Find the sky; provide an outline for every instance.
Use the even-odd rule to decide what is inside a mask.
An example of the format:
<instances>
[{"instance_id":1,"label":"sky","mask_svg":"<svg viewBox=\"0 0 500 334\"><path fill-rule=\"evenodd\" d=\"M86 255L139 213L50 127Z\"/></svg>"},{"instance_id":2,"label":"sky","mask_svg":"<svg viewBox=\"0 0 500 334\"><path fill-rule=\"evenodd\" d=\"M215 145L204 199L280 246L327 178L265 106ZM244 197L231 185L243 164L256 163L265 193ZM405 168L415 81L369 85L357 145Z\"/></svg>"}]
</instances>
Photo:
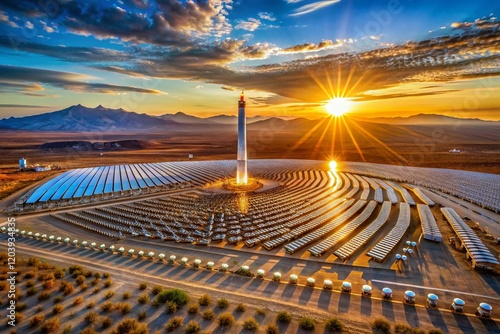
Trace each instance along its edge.
<instances>
[{"instance_id":1,"label":"sky","mask_svg":"<svg viewBox=\"0 0 500 334\"><path fill-rule=\"evenodd\" d=\"M349 99L349 115L365 117L392 117L426 113L435 113L458 117L500 120L500 11L500 2L489 0L438 0L428 1L406 0L267 0L123 0L119 1L21 0L2 0L0 4L0 118L30 115L63 109L78 104L93 107L100 105L154 115L182 112L203 117L219 114L236 115L240 89L244 89L247 102L247 115L304 117L315 118L326 115L328 101L335 98Z\"/></svg>"}]
</instances>

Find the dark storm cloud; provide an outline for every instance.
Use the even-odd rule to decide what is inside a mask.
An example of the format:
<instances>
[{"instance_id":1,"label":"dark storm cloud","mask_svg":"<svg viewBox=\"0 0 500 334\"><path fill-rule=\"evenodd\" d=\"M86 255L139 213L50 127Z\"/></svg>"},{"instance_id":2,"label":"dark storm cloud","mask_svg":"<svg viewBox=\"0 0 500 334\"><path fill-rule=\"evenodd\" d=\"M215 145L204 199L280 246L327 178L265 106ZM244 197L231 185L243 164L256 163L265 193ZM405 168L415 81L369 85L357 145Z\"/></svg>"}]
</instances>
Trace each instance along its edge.
<instances>
[{"instance_id":1,"label":"dark storm cloud","mask_svg":"<svg viewBox=\"0 0 500 334\"><path fill-rule=\"evenodd\" d=\"M136 87L116 85L101 83L90 83L82 81L90 78L80 74L31 68L14 66L0 65L0 81L3 90L15 90L28 93L31 90L43 90L42 84L73 91L101 93L109 94L125 92L133 92L153 94L164 94L161 91Z\"/></svg>"}]
</instances>

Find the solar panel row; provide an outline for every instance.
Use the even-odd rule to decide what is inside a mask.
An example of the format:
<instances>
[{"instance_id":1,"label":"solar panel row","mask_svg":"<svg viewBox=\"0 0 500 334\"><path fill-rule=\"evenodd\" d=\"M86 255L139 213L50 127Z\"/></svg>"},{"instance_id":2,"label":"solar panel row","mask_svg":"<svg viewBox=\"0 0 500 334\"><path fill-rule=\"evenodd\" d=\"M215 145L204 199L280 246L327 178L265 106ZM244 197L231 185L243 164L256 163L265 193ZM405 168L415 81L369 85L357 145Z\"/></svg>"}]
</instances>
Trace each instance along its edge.
<instances>
[{"instance_id":1,"label":"solar panel row","mask_svg":"<svg viewBox=\"0 0 500 334\"><path fill-rule=\"evenodd\" d=\"M197 171L190 169L188 174L184 166L174 163L147 163L143 164L137 164L83 168L71 170L64 173L43 184L34 191L28 198L25 203L30 204L42 202L75 199L95 195L109 194L115 192L130 191L190 181L195 178L197 182L201 184L212 181L215 176L220 177L208 169L201 169Z\"/></svg>"}]
</instances>

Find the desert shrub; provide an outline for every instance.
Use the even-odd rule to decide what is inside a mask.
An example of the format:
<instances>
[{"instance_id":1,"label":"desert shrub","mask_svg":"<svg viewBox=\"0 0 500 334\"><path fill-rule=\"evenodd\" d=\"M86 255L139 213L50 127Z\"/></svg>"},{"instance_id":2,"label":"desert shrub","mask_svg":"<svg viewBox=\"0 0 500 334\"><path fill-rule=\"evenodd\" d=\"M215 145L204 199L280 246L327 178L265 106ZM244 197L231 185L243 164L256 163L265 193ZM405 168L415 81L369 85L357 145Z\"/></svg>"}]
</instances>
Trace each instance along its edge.
<instances>
[{"instance_id":1,"label":"desert shrub","mask_svg":"<svg viewBox=\"0 0 500 334\"><path fill-rule=\"evenodd\" d=\"M198 333L201 329L201 327L199 323L193 320L192 320L186 325L185 332L187 334L193 334Z\"/></svg>"},{"instance_id":2,"label":"desert shrub","mask_svg":"<svg viewBox=\"0 0 500 334\"><path fill-rule=\"evenodd\" d=\"M129 292L124 292L122 296L124 300L128 300L131 296L131 293Z\"/></svg>"},{"instance_id":3,"label":"desert shrub","mask_svg":"<svg viewBox=\"0 0 500 334\"><path fill-rule=\"evenodd\" d=\"M100 308L102 311L103 312L109 312L113 310L114 308L114 304L112 302L108 301L107 301L101 305Z\"/></svg>"},{"instance_id":4,"label":"desert shrub","mask_svg":"<svg viewBox=\"0 0 500 334\"><path fill-rule=\"evenodd\" d=\"M244 312L245 312L246 308L247 307L243 304L241 303L237 305L235 309L236 311L241 313Z\"/></svg>"},{"instance_id":5,"label":"desert shrub","mask_svg":"<svg viewBox=\"0 0 500 334\"><path fill-rule=\"evenodd\" d=\"M28 279L33 278L34 278L36 274L35 271L29 271L25 273L24 277Z\"/></svg>"},{"instance_id":6,"label":"desert shrub","mask_svg":"<svg viewBox=\"0 0 500 334\"><path fill-rule=\"evenodd\" d=\"M144 283L140 283L139 285L139 289L141 290L145 290L147 288L147 284L143 282Z\"/></svg>"},{"instance_id":7,"label":"desert shrub","mask_svg":"<svg viewBox=\"0 0 500 334\"><path fill-rule=\"evenodd\" d=\"M95 279L96 278L101 278L102 277L101 273L97 272L94 274Z\"/></svg>"},{"instance_id":8,"label":"desert shrub","mask_svg":"<svg viewBox=\"0 0 500 334\"><path fill-rule=\"evenodd\" d=\"M64 307L60 304L58 304L54 306L52 310L52 314L55 315L59 314L60 313L64 310Z\"/></svg>"},{"instance_id":9,"label":"desert shrub","mask_svg":"<svg viewBox=\"0 0 500 334\"><path fill-rule=\"evenodd\" d=\"M89 309L95 307L96 303L95 302L91 302L89 303L88 303L86 307L88 308L86 309Z\"/></svg>"},{"instance_id":10,"label":"desert shrub","mask_svg":"<svg viewBox=\"0 0 500 334\"><path fill-rule=\"evenodd\" d=\"M34 257L30 257L26 263L28 267L37 267L41 264L41 260L38 258Z\"/></svg>"},{"instance_id":11,"label":"desert shrub","mask_svg":"<svg viewBox=\"0 0 500 334\"><path fill-rule=\"evenodd\" d=\"M43 308L40 304L38 307L37 305L36 312L38 313L42 311L43 309Z\"/></svg>"},{"instance_id":12,"label":"desert shrub","mask_svg":"<svg viewBox=\"0 0 500 334\"><path fill-rule=\"evenodd\" d=\"M215 312L214 314L213 310L206 310L202 315L203 320L212 321L214 318L215 320Z\"/></svg>"},{"instance_id":13,"label":"desert shrub","mask_svg":"<svg viewBox=\"0 0 500 334\"><path fill-rule=\"evenodd\" d=\"M47 280L42 283L42 286L44 290L48 290L54 287L55 283L55 280Z\"/></svg>"},{"instance_id":14,"label":"desert shrub","mask_svg":"<svg viewBox=\"0 0 500 334\"><path fill-rule=\"evenodd\" d=\"M218 322L219 326L223 327L227 326L231 326L235 321L235 319L233 315L229 312L223 312L225 313L221 313L218 318Z\"/></svg>"},{"instance_id":15,"label":"desert shrub","mask_svg":"<svg viewBox=\"0 0 500 334\"><path fill-rule=\"evenodd\" d=\"M44 281L51 280L55 280L55 276L54 273L50 272L51 273L40 273L38 276L38 280L42 282Z\"/></svg>"},{"instance_id":16,"label":"desert shrub","mask_svg":"<svg viewBox=\"0 0 500 334\"><path fill-rule=\"evenodd\" d=\"M63 328L62 333L63 334L68 334L72 333L72 325L67 325L67 326ZM81 333L84 331L82 330L80 333Z\"/></svg>"},{"instance_id":17,"label":"desert shrub","mask_svg":"<svg viewBox=\"0 0 500 334\"><path fill-rule=\"evenodd\" d=\"M266 329L266 334L280 334L280 331L276 324L272 323L271 324L270 323Z\"/></svg>"},{"instance_id":18,"label":"desert shrub","mask_svg":"<svg viewBox=\"0 0 500 334\"><path fill-rule=\"evenodd\" d=\"M9 283L6 281L2 280L1 282L0 280L0 291L4 291L8 289Z\"/></svg>"},{"instance_id":19,"label":"desert shrub","mask_svg":"<svg viewBox=\"0 0 500 334\"><path fill-rule=\"evenodd\" d=\"M141 321L139 320L143 320L147 317L147 313L146 310L143 310L139 312L138 315L138 320Z\"/></svg>"},{"instance_id":20,"label":"desert shrub","mask_svg":"<svg viewBox=\"0 0 500 334\"><path fill-rule=\"evenodd\" d=\"M53 273L54 273L54 277L57 279L61 279L65 274L65 270L60 268L56 268Z\"/></svg>"},{"instance_id":21,"label":"desert shrub","mask_svg":"<svg viewBox=\"0 0 500 334\"><path fill-rule=\"evenodd\" d=\"M200 308L198 304L196 303L190 303L187 308L187 312L190 314L195 314L199 313Z\"/></svg>"},{"instance_id":22,"label":"desert shrub","mask_svg":"<svg viewBox=\"0 0 500 334\"><path fill-rule=\"evenodd\" d=\"M151 291L153 295L157 295L164 290L162 286L156 285L154 287L153 285L152 291Z\"/></svg>"},{"instance_id":23,"label":"desert shrub","mask_svg":"<svg viewBox=\"0 0 500 334\"><path fill-rule=\"evenodd\" d=\"M46 291L41 292L38 296L37 299L40 301L46 300L50 298L50 293Z\"/></svg>"},{"instance_id":24,"label":"desert shrub","mask_svg":"<svg viewBox=\"0 0 500 334\"><path fill-rule=\"evenodd\" d=\"M82 275L78 275L75 280L75 282L79 285L83 284L86 280L86 277Z\"/></svg>"},{"instance_id":25,"label":"desert shrub","mask_svg":"<svg viewBox=\"0 0 500 334\"><path fill-rule=\"evenodd\" d=\"M43 322L44 318L44 316L42 315L36 315L30 319L30 323L31 327L35 327L39 325L39 324Z\"/></svg>"},{"instance_id":26,"label":"desert shrub","mask_svg":"<svg viewBox=\"0 0 500 334\"><path fill-rule=\"evenodd\" d=\"M108 316L104 317L103 317L100 319L101 327L104 329L111 327L112 323L113 325L113 319Z\"/></svg>"},{"instance_id":27,"label":"desert shrub","mask_svg":"<svg viewBox=\"0 0 500 334\"><path fill-rule=\"evenodd\" d=\"M265 309L261 308L257 308L256 311L256 315L263 316L265 316L267 313Z\"/></svg>"},{"instance_id":28,"label":"desert shrub","mask_svg":"<svg viewBox=\"0 0 500 334\"><path fill-rule=\"evenodd\" d=\"M287 312L285 311L281 311L277 314L276 319L277 321L283 323L290 323L292 319L291 315Z\"/></svg>"},{"instance_id":29,"label":"desert shrub","mask_svg":"<svg viewBox=\"0 0 500 334\"><path fill-rule=\"evenodd\" d=\"M89 324L93 324L97 321L98 317L98 313L94 311L89 311L84 317L85 322L87 322Z\"/></svg>"},{"instance_id":30,"label":"desert shrub","mask_svg":"<svg viewBox=\"0 0 500 334\"><path fill-rule=\"evenodd\" d=\"M34 286L33 286L27 289L27 296L31 296L35 295L38 291L38 288Z\"/></svg>"},{"instance_id":31,"label":"desert shrub","mask_svg":"<svg viewBox=\"0 0 500 334\"><path fill-rule=\"evenodd\" d=\"M85 284L81 284L80 287L81 291L86 291L88 289L88 285L84 283Z\"/></svg>"},{"instance_id":32,"label":"desert shrub","mask_svg":"<svg viewBox=\"0 0 500 334\"><path fill-rule=\"evenodd\" d=\"M17 303L16 306L16 311L22 312L23 311L26 309L27 305L26 303Z\"/></svg>"},{"instance_id":33,"label":"desert shrub","mask_svg":"<svg viewBox=\"0 0 500 334\"><path fill-rule=\"evenodd\" d=\"M94 294L96 294L100 292L101 288L99 287L95 287L93 291Z\"/></svg>"},{"instance_id":34,"label":"desert shrub","mask_svg":"<svg viewBox=\"0 0 500 334\"><path fill-rule=\"evenodd\" d=\"M51 319L46 321L41 328L42 333L46 334L51 333L52 333L58 330L60 326L60 323L58 318L53 318Z\"/></svg>"},{"instance_id":35,"label":"desert shrub","mask_svg":"<svg viewBox=\"0 0 500 334\"><path fill-rule=\"evenodd\" d=\"M340 331L344 330L344 326L343 324L339 319L335 318L331 318L329 319L328 319L325 325L325 329L329 331Z\"/></svg>"},{"instance_id":36,"label":"desert shrub","mask_svg":"<svg viewBox=\"0 0 500 334\"><path fill-rule=\"evenodd\" d=\"M183 318L179 316L177 316L172 318L167 322L166 326L166 330L170 332L171 331L173 331L178 328L182 326Z\"/></svg>"},{"instance_id":37,"label":"desert shrub","mask_svg":"<svg viewBox=\"0 0 500 334\"><path fill-rule=\"evenodd\" d=\"M106 281L104 281L104 287L106 288L110 287L113 283L113 280L109 279L106 279Z\"/></svg>"},{"instance_id":38,"label":"desert shrub","mask_svg":"<svg viewBox=\"0 0 500 334\"><path fill-rule=\"evenodd\" d=\"M150 299L147 293L145 294L144 294L140 296L139 295L138 301L140 304L144 304L148 303Z\"/></svg>"},{"instance_id":39,"label":"desert shrub","mask_svg":"<svg viewBox=\"0 0 500 334\"><path fill-rule=\"evenodd\" d=\"M254 317L250 317L243 322L243 328L250 331L255 331L259 328L259 324L257 320Z\"/></svg>"},{"instance_id":40,"label":"desert shrub","mask_svg":"<svg viewBox=\"0 0 500 334\"><path fill-rule=\"evenodd\" d=\"M113 334L148 334L149 332L146 324L138 322L136 319L130 318L126 318L118 325L116 329L111 332Z\"/></svg>"},{"instance_id":41,"label":"desert shrub","mask_svg":"<svg viewBox=\"0 0 500 334\"><path fill-rule=\"evenodd\" d=\"M178 307L176 303L172 301L167 301L166 306L166 313L168 314L175 313L178 309Z\"/></svg>"},{"instance_id":42,"label":"desert shrub","mask_svg":"<svg viewBox=\"0 0 500 334\"><path fill-rule=\"evenodd\" d=\"M396 334L412 334L411 330L412 330L411 326L410 326L406 324L401 323L397 323L395 326L394 331Z\"/></svg>"},{"instance_id":43,"label":"desert shrub","mask_svg":"<svg viewBox=\"0 0 500 334\"><path fill-rule=\"evenodd\" d=\"M112 291L105 292L107 293L103 296L107 299L109 299L114 296L114 291L110 290Z\"/></svg>"},{"instance_id":44,"label":"desert shrub","mask_svg":"<svg viewBox=\"0 0 500 334\"><path fill-rule=\"evenodd\" d=\"M67 281L62 281L61 284L61 286L59 290L61 293L62 291L64 295L68 295L74 292L74 285L71 283Z\"/></svg>"},{"instance_id":45,"label":"desert shrub","mask_svg":"<svg viewBox=\"0 0 500 334\"><path fill-rule=\"evenodd\" d=\"M211 301L211 299L210 295L206 294L205 294L201 296L198 301L200 306L206 306L210 305Z\"/></svg>"},{"instance_id":46,"label":"desert shrub","mask_svg":"<svg viewBox=\"0 0 500 334\"><path fill-rule=\"evenodd\" d=\"M77 265L73 265L69 267L68 270L70 274L74 274L76 272L80 273L84 270L83 269L81 266Z\"/></svg>"},{"instance_id":47,"label":"desert shrub","mask_svg":"<svg viewBox=\"0 0 500 334\"><path fill-rule=\"evenodd\" d=\"M314 330L316 325L316 321L313 319L308 317L304 317L300 319L299 323L299 327L304 330Z\"/></svg>"},{"instance_id":48,"label":"desert shrub","mask_svg":"<svg viewBox=\"0 0 500 334\"><path fill-rule=\"evenodd\" d=\"M33 280L30 280L26 282L25 285L27 288L30 288L34 286L35 284Z\"/></svg>"},{"instance_id":49,"label":"desert shrub","mask_svg":"<svg viewBox=\"0 0 500 334\"><path fill-rule=\"evenodd\" d=\"M118 309L121 314L124 315L129 313L131 309L131 305L128 303L119 303L116 305L116 309Z\"/></svg>"},{"instance_id":50,"label":"desert shrub","mask_svg":"<svg viewBox=\"0 0 500 334\"><path fill-rule=\"evenodd\" d=\"M83 330L78 333L80 334L98 334L98 332L92 327L90 326L83 329Z\"/></svg>"},{"instance_id":51,"label":"desert shrub","mask_svg":"<svg viewBox=\"0 0 500 334\"><path fill-rule=\"evenodd\" d=\"M227 308L229 305L229 303L227 299L226 298L222 298L217 301L217 307L223 309Z\"/></svg>"},{"instance_id":52,"label":"desert shrub","mask_svg":"<svg viewBox=\"0 0 500 334\"><path fill-rule=\"evenodd\" d=\"M180 307L184 305L189 301L189 297L187 293L179 289L171 289L167 290L164 290L158 294L156 298L159 302L163 304L167 302L168 301L172 301L176 303Z\"/></svg>"},{"instance_id":53,"label":"desert shrub","mask_svg":"<svg viewBox=\"0 0 500 334\"><path fill-rule=\"evenodd\" d=\"M377 319L373 320L371 324L372 328L373 329L378 331L378 333L385 334L389 334L391 331L391 324L387 319L383 318L375 318Z\"/></svg>"},{"instance_id":54,"label":"desert shrub","mask_svg":"<svg viewBox=\"0 0 500 334\"><path fill-rule=\"evenodd\" d=\"M91 280L91 285L94 286L95 286L100 283L101 279L99 278L93 278L95 279Z\"/></svg>"},{"instance_id":55,"label":"desert shrub","mask_svg":"<svg viewBox=\"0 0 500 334\"><path fill-rule=\"evenodd\" d=\"M432 329L428 330L428 334L444 334L442 330L437 328Z\"/></svg>"},{"instance_id":56,"label":"desert shrub","mask_svg":"<svg viewBox=\"0 0 500 334\"><path fill-rule=\"evenodd\" d=\"M84 300L83 297L80 296L80 297L75 298L75 299L73 303L74 307L75 306L82 304Z\"/></svg>"},{"instance_id":57,"label":"desert shrub","mask_svg":"<svg viewBox=\"0 0 500 334\"><path fill-rule=\"evenodd\" d=\"M103 278L107 278L106 279L111 277L111 274L108 272L104 272L102 275Z\"/></svg>"}]
</instances>

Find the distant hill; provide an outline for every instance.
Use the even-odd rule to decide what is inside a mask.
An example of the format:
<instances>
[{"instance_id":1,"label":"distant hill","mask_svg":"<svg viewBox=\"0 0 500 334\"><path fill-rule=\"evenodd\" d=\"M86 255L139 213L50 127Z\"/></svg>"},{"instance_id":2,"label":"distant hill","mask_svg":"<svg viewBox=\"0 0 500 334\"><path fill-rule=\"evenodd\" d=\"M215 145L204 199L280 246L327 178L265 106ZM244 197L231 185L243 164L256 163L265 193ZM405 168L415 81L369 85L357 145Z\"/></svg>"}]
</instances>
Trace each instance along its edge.
<instances>
[{"instance_id":1,"label":"distant hill","mask_svg":"<svg viewBox=\"0 0 500 334\"><path fill-rule=\"evenodd\" d=\"M169 120L173 121L177 123L186 124L212 124L216 123L212 121L211 120L194 116L190 115L184 113L179 111L180 112L178 112L174 114L165 114L157 117L164 120Z\"/></svg>"},{"instance_id":2,"label":"distant hill","mask_svg":"<svg viewBox=\"0 0 500 334\"><path fill-rule=\"evenodd\" d=\"M458 118L449 116L434 114L419 114L406 117L389 117L367 118L361 119L366 122L395 125L464 125L477 125L494 124L492 123L500 124L500 122L491 121L487 121L475 118Z\"/></svg>"},{"instance_id":3,"label":"distant hill","mask_svg":"<svg viewBox=\"0 0 500 334\"><path fill-rule=\"evenodd\" d=\"M119 109L111 109L100 106L93 108L86 107L79 104L62 110L38 115L22 117L11 117L0 120L0 128L9 129L40 131L96 131L100 132L111 131L136 131L156 129L163 129L177 125L174 121L166 119L166 120L145 114L140 114Z\"/></svg>"}]
</instances>

